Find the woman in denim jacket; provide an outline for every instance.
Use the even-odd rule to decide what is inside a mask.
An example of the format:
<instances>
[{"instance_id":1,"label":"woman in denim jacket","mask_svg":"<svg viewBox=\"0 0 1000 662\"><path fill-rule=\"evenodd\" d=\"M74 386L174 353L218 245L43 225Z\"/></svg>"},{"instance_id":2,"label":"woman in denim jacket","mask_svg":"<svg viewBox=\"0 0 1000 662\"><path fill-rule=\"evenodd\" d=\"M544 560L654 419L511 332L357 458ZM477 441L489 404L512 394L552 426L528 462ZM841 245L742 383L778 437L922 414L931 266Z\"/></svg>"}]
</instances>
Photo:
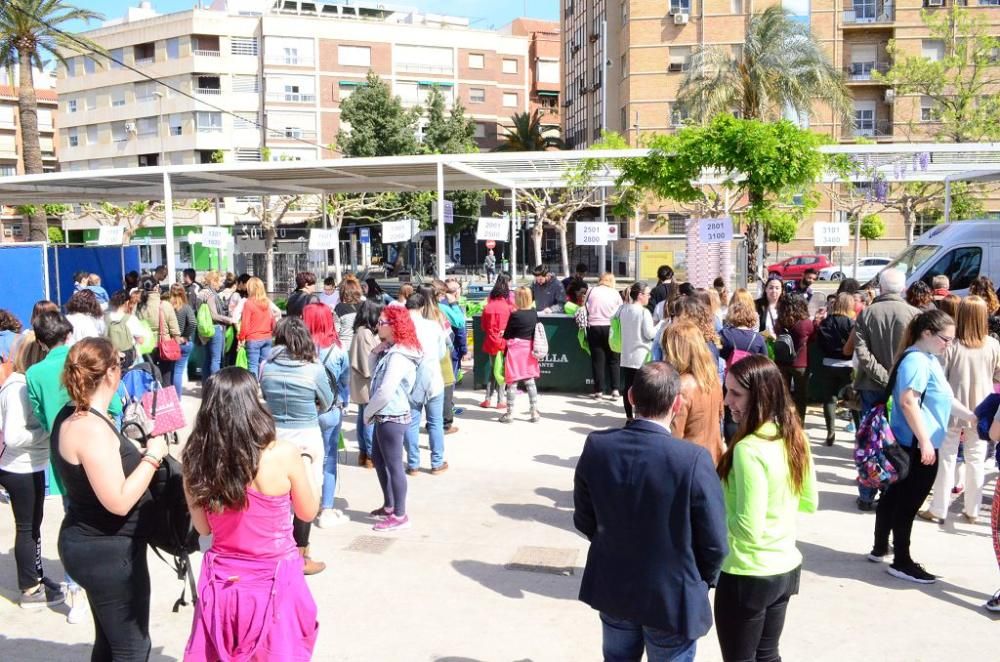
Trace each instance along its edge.
<instances>
[{"instance_id":1,"label":"woman in denim jacket","mask_svg":"<svg viewBox=\"0 0 1000 662\"><path fill-rule=\"evenodd\" d=\"M384 498L383 506L370 513L379 521L373 527L375 531L390 531L409 527L410 523L405 508L407 483L402 454L405 433L411 421L411 393L417 380L417 371L422 355L414 324L407 310L399 305L384 308L379 320L378 335L382 342L371 352L372 376L369 401L365 409L365 424L375 423L373 459Z\"/></svg>"},{"instance_id":2,"label":"woman in denim jacket","mask_svg":"<svg viewBox=\"0 0 1000 662\"><path fill-rule=\"evenodd\" d=\"M325 454L324 443L319 421L319 412L327 412L336 400L324 367L319 363L314 342L302 319L297 317L286 317L276 326L274 346L262 370L260 383L264 398L275 420L277 439L294 443L302 452L311 458L314 484L321 485ZM305 574L315 574L325 569L325 563L313 561L309 555L309 538L311 523L295 518L293 530L295 541L305 561Z\"/></svg>"}]
</instances>

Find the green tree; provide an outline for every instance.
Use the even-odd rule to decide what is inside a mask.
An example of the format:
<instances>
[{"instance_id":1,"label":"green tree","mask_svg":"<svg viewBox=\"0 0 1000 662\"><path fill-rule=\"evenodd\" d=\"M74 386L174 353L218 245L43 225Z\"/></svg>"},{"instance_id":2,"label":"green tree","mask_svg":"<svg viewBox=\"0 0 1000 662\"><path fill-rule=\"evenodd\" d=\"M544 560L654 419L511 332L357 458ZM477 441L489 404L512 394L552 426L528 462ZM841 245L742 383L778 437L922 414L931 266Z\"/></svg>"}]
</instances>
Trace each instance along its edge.
<instances>
[{"instance_id":1,"label":"green tree","mask_svg":"<svg viewBox=\"0 0 1000 662\"><path fill-rule=\"evenodd\" d=\"M706 172L715 171L722 174L725 188L738 199L747 195L748 203L744 216L748 246L748 274L758 275L758 251L761 246L761 223L765 220L767 210L787 199L791 193L811 195L815 182L830 161L817 150L824 139L787 121L768 123L719 114L708 125L685 127L674 134L657 136L650 140L650 152L645 158L623 159L616 163L619 173L616 183L619 188L619 213L628 213L642 194L647 193L682 203L709 202L709 193L697 183Z\"/></svg>"},{"instance_id":2,"label":"green tree","mask_svg":"<svg viewBox=\"0 0 1000 662\"><path fill-rule=\"evenodd\" d=\"M880 239L885 235L886 229L885 223L881 217L877 214L868 214L861 219L861 224L859 230L860 235L866 242L865 247L866 253L870 253L870 241Z\"/></svg>"},{"instance_id":3,"label":"green tree","mask_svg":"<svg viewBox=\"0 0 1000 662\"><path fill-rule=\"evenodd\" d=\"M774 242L776 256L780 249L780 245L787 244L794 240L799 227L799 216L789 209L771 208L764 213L763 223L767 240Z\"/></svg>"},{"instance_id":4,"label":"green tree","mask_svg":"<svg viewBox=\"0 0 1000 662\"><path fill-rule=\"evenodd\" d=\"M927 134L937 141L958 142L974 142L1000 139L1000 70L997 66L1000 41L984 17L954 3L948 3L947 10L921 11L921 18L930 33L930 37L944 44L944 56L938 60L931 60L919 54L910 54L901 49L895 40L890 40L887 50L893 64L886 74L877 77L894 87L897 96L895 104L900 105L905 97L917 107L921 102L921 97L928 97L933 103L932 113L933 121L924 121L918 111L909 125L910 133Z\"/></svg>"},{"instance_id":5,"label":"green tree","mask_svg":"<svg viewBox=\"0 0 1000 662\"><path fill-rule=\"evenodd\" d=\"M52 244L59 244L63 243L64 239L64 233L60 227L53 226L49 226L47 232L48 242Z\"/></svg>"},{"instance_id":6,"label":"green tree","mask_svg":"<svg viewBox=\"0 0 1000 662\"><path fill-rule=\"evenodd\" d=\"M45 60L53 59L65 64L64 51L103 53L103 49L83 37L67 35L59 27L77 21L100 20L102 15L87 9L79 8L60 0L6 0L0 7L0 67L12 70L17 65L18 75L18 115L22 138L22 156L26 175L43 173L38 122L37 100L33 77L33 68L42 69ZM47 217L39 211L29 217L29 241L44 241L47 236Z\"/></svg>"},{"instance_id":7,"label":"green tree","mask_svg":"<svg viewBox=\"0 0 1000 662\"><path fill-rule=\"evenodd\" d=\"M406 109L397 95L393 95L388 84L373 72L369 72L366 84L357 88L341 106L340 121L348 124L349 128L340 130L337 139L337 148L346 157L372 157L416 154L421 151L415 134L422 114L419 107Z\"/></svg>"},{"instance_id":8,"label":"green tree","mask_svg":"<svg viewBox=\"0 0 1000 662\"><path fill-rule=\"evenodd\" d=\"M705 46L695 49L678 93L678 103L697 120L704 123L720 113L739 113L742 118L761 120L778 120L789 107L802 115L807 115L817 100L827 102L843 119L850 115L851 97L839 68L832 63L824 48L812 34L808 25L798 22L779 6L773 6L760 13L752 15L748 22L745 39L735 59L729 47Z\"/></svg>"},{"instance_id":9,"label":"green tree","mask_svg":"<svg viewBox=\"0 0 1000 662\"><path fill-rule=\"evenodd\" d=\"M504 127L504 133L501 137L501 142L493 151L510 151L514 152L527 151L545 151L551 149L561 149L563 144L560 138L546 131L541 122L541 112L537 110L532 114L526 112L514 114L511 118L512 127Z\"/></svg>"}]
</instances>

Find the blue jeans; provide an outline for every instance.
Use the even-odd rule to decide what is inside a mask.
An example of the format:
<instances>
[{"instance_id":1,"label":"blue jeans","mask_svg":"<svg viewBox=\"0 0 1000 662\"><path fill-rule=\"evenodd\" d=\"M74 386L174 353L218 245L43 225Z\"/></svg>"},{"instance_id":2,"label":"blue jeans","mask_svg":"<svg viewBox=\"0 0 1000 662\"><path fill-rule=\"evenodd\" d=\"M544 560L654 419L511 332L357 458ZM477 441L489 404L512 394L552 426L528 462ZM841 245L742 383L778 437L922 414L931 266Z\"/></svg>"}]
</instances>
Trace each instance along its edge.
<instances>
[{"instance_id":1,"label":"blue jeans","mask_svg":"<svg viewBox=\"0 0 1000 662\"><path fill-rule=\"evenodd\" d=\"M263 339L265 340L247 341L245 345L247 354L248 364L248 370L255 379L259 377L259 369L261 358L266 358L272 347L273 343L271 339Z\"/></svg>"},{"instance_id":2,"label":"blue jeans","mask_svg":"<svg viewBox=\"0 0 1000 662\"><path fill-rule=\"evenodd\" d=\"M863 390L859 390L861 405L861 409L860 416L862 421L872 408L878 404L882 397L883 393L879 391ZM869 504L874 502L878 489L868 487L858 484L859 499Z\"/></svg>"},{"instance_id":3,"label":"blue jeans","mask_svg":"<svg viewBox=\"0 0 1000 662\"><path fill-rule=\"evenodd\" d=\"M180 345L181 357L174 363L173 372L173 385L179 398L182 396L183 383L186 376L187 367L190 356L194 348L194 344L192 340Z\"/></svg>"},{"instance_id":4,"label":"blue jeans","mask_svg":"<svg viewBox=\"0 0 1000 662\"><path fill-rule=\"evenodd\" d=\"M421 420L421 409L426 409L429 432L429 442L431 454L431 468L441 467L444 461L443 408L443 393L432 398L422 407L411 409L411 421L405 435L405 445L408 469L418 469L420 464L419 441L419 432Z\"/></svg>"},{"instance_id":5,"label":"blue jeans","mask_svg":"<svg viewBox=\"0 0 1000 662\"><path fill-rule=\"evenodd\" d=\"M359 403L358 407L357 422L356 426L357 430L359 452L364 454L368 458L372 458L372 451L374 428L374 423L365 425L364 420L365 404Z\"/></svg>"},{"instance_id":6,"label":"blue jeans","mask_svg":"<svg viewBox=\"0 0 1000 662\"><path fill-rule=\"evenodd\" d=\"M211 376L220 371L225 343L225 332L222 325L215 325L215 335L206 343L203 357L204 361L202 365L202 377L203 383Z\"/></svg>"},{"instance_id":7,"label":"blue jeans","mask_svg":"<svg viewBox=\"0 0 1000 662\"><path fill-rule=\"evenodd\" d=\"M323 480L321 494L321 509L327 509L333 508L338 470L338 445L342 422L342 409L338 406L321 415L318 420L324 444Z\"/></svg>"},{"instance_id":8,"label":"blue jeans","mask_svg":"<svg viewBox=\"0 0 1000 662\"><path fill-rule=\"evenodd\" d=\"M640 662L645 647L648 662L695 662L696 640L689 640L676 633L644 626L624 619L617 618L601 612L603 643L603 655L605 662Z\"/></svg>"}]
</instances>

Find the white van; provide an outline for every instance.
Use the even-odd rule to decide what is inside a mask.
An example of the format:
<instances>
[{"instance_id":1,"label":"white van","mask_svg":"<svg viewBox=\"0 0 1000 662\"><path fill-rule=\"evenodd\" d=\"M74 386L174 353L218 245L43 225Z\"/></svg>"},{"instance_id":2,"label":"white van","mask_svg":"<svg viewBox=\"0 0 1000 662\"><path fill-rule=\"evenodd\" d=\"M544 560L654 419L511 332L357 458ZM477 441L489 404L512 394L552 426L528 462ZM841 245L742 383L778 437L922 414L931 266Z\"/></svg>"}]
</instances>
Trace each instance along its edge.
<instances>
[{"instance_id":1,"label":"white van","mask_svg":"<svg viewBox=\"0 0 1000 662\"><path fill-rule=\"evenodd\" d=\"M966 220L938 225L922 234L885 268L898 268L905 273L907 287L919 279L930 285L932 277L943 274L949 277L950 291L964 297L972 280L981 275L989 276L996 287L1000 282L1000 222L993 220Z\"/></svg>"}]
</instances>

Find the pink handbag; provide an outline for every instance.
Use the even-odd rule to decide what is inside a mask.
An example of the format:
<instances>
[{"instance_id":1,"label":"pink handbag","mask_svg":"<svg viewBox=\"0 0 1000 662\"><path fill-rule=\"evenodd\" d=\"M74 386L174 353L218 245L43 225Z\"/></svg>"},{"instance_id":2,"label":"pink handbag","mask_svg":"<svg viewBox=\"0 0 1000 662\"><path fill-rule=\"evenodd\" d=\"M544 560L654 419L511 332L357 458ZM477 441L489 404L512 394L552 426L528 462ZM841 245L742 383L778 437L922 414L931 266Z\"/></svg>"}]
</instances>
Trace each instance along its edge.
<instances>
[{"instance_id":1,"label":"pink handbag","mask_svg":"<svg viewBox=\"0 0 1000 662\"><path fill-rule=\"evenodd\" d=\"M173 387L164 388L157 385L153 389L144 394L141 401L142 406L148 417L154 423L150 436L157 436L177 431L183 428L186 424L184 414L179 397Z\"/></svg>"}]
</instances>

